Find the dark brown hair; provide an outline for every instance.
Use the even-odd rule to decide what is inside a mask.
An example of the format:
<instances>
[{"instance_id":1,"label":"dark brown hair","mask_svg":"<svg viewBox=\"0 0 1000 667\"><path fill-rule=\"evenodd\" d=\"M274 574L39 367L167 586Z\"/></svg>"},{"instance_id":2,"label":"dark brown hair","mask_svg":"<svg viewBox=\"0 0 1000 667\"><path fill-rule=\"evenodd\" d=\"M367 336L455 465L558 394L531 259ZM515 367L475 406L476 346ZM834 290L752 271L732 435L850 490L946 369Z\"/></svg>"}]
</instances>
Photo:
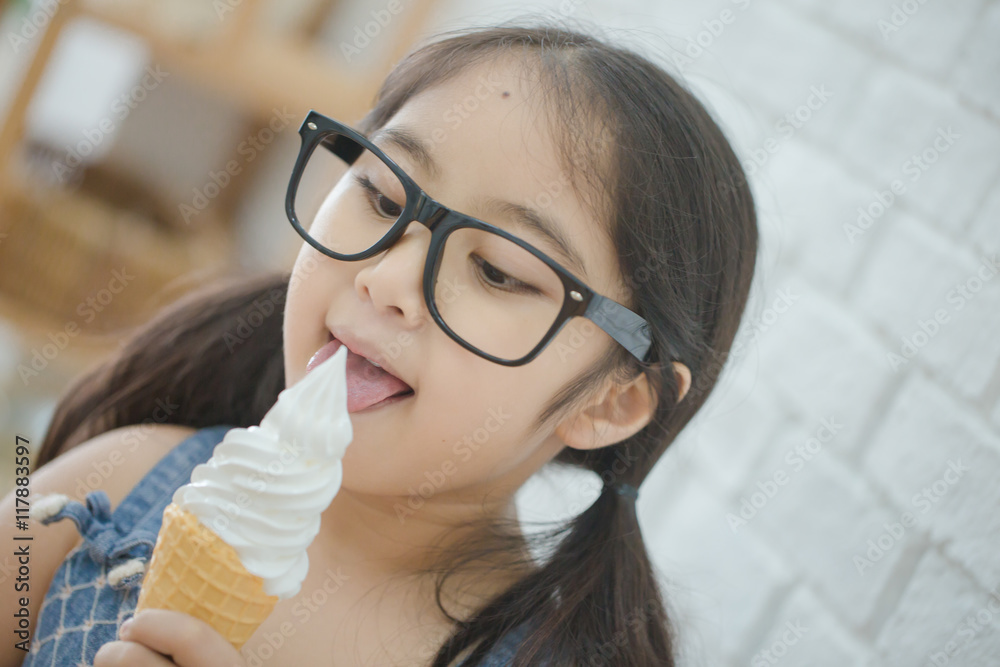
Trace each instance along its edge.
<instances>
[{"instance_id":1,"label":"dark brown hair","mask_svg":"<svg viewBox=\"0 0 1000 667\"><path fill-rule=\"evenodd\" d=\"M606 481L638 485L708 397L728 355L749 295L758 246L755 206L741 166L725 136L702 104L670 74L643 56L584 31L545 21L521 21L442 33L405 56L385 79L372 108L357 127L366 134L382 126L414 95L481 63L505 56L519 57L527 74L537 76L540 108L544 108L573 187L579 194L600 193L589 199L617 256L627 305L649 321L653 340L653 358L641 365L617 344L609 345L605 358L565 386L542 411L537 426L552 423L568 413L610 374L624 381L644 372L656 396L655 415L644 429L620 443L593 450L562 449L554 463L591 471ZM463 665L474 667L504 633L526 621L531 628L513 664L665 666L675 664L677 649L673 627L633 509L627 500L606 488L588 509L551 530L525 535L544 557L537 562L526 554L516 525L484 520L481 538L466 539L461 553L446 554L437 573L437 604L455 623L455 632L437 651L433 667L445 667L467 647L475 647ZM288 273L228 279L183 297L140 328L117 355L84 376L65 392L41 449L39 466L63 450L108 429L151 420L157 398L169 397L178 409L158 421L202 427L218 424L256 425L284 387L281 314ZM441 601L444 582L461 567L484 563L500 550L507 552L517 582L466 619L452 617ZM694 384L681 402L670 359L680 360L690 368ZM631 462L621 474L611 467L619 459Z\"/></svg>"}]
</instances>

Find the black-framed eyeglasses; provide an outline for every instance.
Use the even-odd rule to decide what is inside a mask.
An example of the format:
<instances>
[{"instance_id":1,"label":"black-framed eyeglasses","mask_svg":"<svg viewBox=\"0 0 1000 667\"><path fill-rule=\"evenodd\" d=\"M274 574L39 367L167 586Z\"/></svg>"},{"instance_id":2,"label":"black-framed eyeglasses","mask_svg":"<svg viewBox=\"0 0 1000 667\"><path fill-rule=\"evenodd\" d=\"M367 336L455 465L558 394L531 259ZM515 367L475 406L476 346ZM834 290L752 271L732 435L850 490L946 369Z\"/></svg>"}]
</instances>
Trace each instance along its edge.
<instances>
[{"instance_id":1,"label":"black-framed eyeglasses","mask_svg":"<svg viewBox=\"0 0 1000 667\"><path fill-rule=\"evenodd\" d=\"M423 273L423 293L428 310L439 327L459 344L487 360L513 367L531 361L542 351L570 318L580 316L589 319L641 361L648 361L652 347L648 323L632 310L594 291L538 248L498 227L449 208L432 199L402 169L379 148L356 130L312 110L300 126L301 145L287 189L286 212L294 229L317 251L338 260L357 261L376 255L396 243L412 220L425 225L432 233Z\"/></svg>"}]
</instances>

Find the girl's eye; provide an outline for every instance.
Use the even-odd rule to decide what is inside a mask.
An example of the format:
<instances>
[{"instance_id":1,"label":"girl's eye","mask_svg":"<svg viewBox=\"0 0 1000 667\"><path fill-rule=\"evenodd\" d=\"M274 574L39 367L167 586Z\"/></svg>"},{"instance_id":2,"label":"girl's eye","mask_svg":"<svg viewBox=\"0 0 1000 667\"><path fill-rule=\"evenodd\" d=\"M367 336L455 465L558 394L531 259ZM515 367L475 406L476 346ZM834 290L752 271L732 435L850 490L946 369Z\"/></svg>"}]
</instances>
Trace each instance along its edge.
<instances>
[{"instance_id":1,"label":"girl's eye","mask_svg":"<svg viewBox=\"0 0 1000 667\"><path fill-rule=\"evenodd\" d=\"M376 198L378 202L373 204L379 214L384 216L387 218L396 219L402 214L402 208L381 194L378 194ZM386 208L390 209L387 212Z\"/></svg>"},{"instance_id":2,"label":"girl's eye","mask_svg":"<svg viewBox=\"0 0 1000 667\"><path fill-rule=\"evenodd\" d=\"M391 200L379 191L367 176L356 176L355 179L358 184L365 189L369 203L375 213L388 219L396 219L402 214L402 207Z\"/></svg>"},{"instance_id":3,"label":"girl's eye","mask_svg":"<svg viewBox=\"0 0 1000 667\"><path fill-rule=\"evenodd\" d=\"M489 286L498 288L508 292L532 294L540 294L539 290L531 285L509 276L477 255L473 257L473 261L477 264L480 275L486 279Z\"/></svg>"}]
</instances>

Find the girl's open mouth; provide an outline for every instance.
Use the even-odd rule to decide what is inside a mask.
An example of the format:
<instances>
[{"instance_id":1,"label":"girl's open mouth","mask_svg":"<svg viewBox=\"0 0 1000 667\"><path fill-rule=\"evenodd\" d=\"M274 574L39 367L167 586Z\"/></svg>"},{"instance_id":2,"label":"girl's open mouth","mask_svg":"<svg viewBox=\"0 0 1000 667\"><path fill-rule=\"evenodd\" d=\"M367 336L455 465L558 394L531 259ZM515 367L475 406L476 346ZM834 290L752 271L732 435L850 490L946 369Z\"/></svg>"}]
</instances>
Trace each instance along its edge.
<instances>
[{"instance_id":1,"label":"girl's open mouth","mask_svg":"<svg viewBox=\"0 0 1000 667\"><path fill-rule=\"evenodd\" d=\"M378 407L383 407L414 395L413 389L403 381L382 368L371 363L368 359L355 353L348 348L348 356L346 366L348 412L352 413ZM318 350L309 361L306 368L307 373L334 354L344 344L330 334L331 340Z\"/></svg>"}]
</instances>

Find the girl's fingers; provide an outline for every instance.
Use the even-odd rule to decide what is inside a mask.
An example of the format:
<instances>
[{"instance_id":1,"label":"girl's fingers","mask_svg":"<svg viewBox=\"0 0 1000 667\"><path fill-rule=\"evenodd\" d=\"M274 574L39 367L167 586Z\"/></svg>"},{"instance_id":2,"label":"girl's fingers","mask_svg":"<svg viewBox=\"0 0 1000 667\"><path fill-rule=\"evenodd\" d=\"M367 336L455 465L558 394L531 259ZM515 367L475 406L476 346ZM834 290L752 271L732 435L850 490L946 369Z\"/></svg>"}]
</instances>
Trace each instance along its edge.
<instances>
[{"instance_id":1,"label":"girl's fingers","mask_svg":"<svg viewBox=\"0 0 1000 667\"><path fill-rule=\"evenodd\" d=\"M173 660L164 664L175 664L181 667L246 667L241 654L233 648L229 641L204 621L180 612L160 609L145 609L135 614L121 639L140 644Z\"/></svg>"},{"instance_id":2,"label":"girl's fingers","mask_svg":"<svg viewBox=\"0 0 1000 667\"><path fill-rule=\"evenodd\" d=\"M101 646L95 655L93 667L173 667L175 663L161 655L140 644L128 641L112 641Z\"/></svg>"}]
</instances>

